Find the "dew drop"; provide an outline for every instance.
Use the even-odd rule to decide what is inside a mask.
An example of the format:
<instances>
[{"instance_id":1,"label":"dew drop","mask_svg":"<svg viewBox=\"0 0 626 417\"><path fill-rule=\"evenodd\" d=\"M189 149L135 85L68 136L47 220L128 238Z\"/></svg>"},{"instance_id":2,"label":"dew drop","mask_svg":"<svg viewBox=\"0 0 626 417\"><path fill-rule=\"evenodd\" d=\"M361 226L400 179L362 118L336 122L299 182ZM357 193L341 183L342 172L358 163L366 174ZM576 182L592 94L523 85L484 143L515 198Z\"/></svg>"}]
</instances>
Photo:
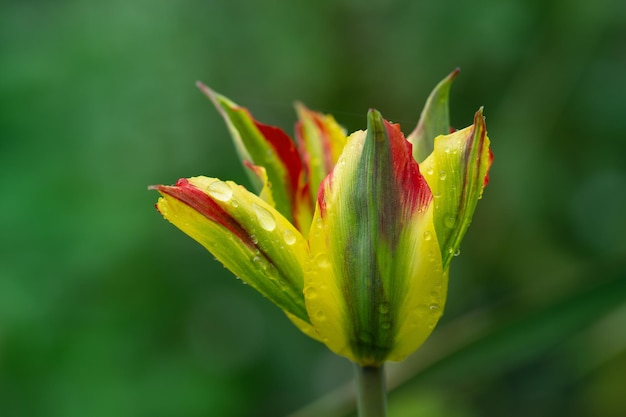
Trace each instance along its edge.
<instances>
[{"instance_id":1,"label":"dew drop","mask_svg":"<svg viewBox=\"0 0 626 417\"><path fill-rule=\"evenodd\" d=\"M322 311L318 311L316 314L316 319L319 321L324 321L326 320L326 316L324 312Z\"/></svg>"},{"instance_id":2,"label":"dew drop","mask_svg":"<svg viewBox=\"0 0 626 417\"><path fill-rule=\"evenodd\" d=\"M253 202L252 208L256 215L260 225L262 228L268 231L273 231L276 227L276 222L273 215L266 209L260 206Z\"/></svg>"},{"instance_id":3,"label":"dew drop","mask_svg":"<svg viewBox=\"0 0 626 417\"><path fill-rule=\"evenodd\" d=\"M314 288L310 287L305 290L305 298L309 300L313 300L317 298L318 296L317 290Z\"/></svg>"},{"instance_id":4,"label":"dew drop","mask_svg":"<svg viewBox=\"0 0 626 417\"><path fill-rule=\"evenodd\" d=\"M431 313L435 313L439 311L440 310L440 306L438 304L434 303L429 306L429 309Z\"/></svg>"},{"instance_id":5,"label":"dew drop","mask_svg":"<svg viewBox=\"0 0 626 417\"><path fill-rule=\"evenodd\" d=\"M266 270L268 266L267 262L263 259L263 257L257 255L252 258L253 263L254 263L259 266L262 270Z\"/></svg>"},{"instance_id":6,"label":"dew drop","mask_svg":"<svg viewBox=\"0 0 626 417\"><path fill-rule=\"evenodd\" d=\"M222 181L216 181L207 186L207 191L210 196L217 200L226 202L230 200L232 196L233 192L230 186L226 183Z\"/></svg>"},{"instance_id":7,"label":"dew drop","mask_svg":"<svg viewBox=\"0 0 626 417\"><path fill-rule=\"evenodd\" d=\"M460 254L460 249L456 249L458 250L454 251L453 256L459 256Z\"/></svg>"},{"instance_id":8,"label":"dew drop","mask_svg":"<svg viewBox=\"0 0 626 417\"><path fill-rule=\"evenodd\" d=\"M258 244L258 239L256 235L252 234L250 237L254 245Z\"/></svg>"},{"instance_id":9,"label":"dew drop","mask_svg":"<svg viewBox=\"0 0 626 417\"><path fill-rule=\"evenodd\" d=\"M239 207L239 204L237 200L233 199L231 202L232 207L236 208Z\"/></svg>"},{"instance_id":10,"label":"dew drop","mask_svg":"<svg viewBox=\"0 0 626 417\"><path fill-rule=\"evenodd\" d=\"M456 223L456 218L453 216L446 216L444 220L444 225L449 228L454 228L454 227Z\"/></svg>"},{"instance_id":11,"label":"dew drop","mask_svg":"<svg viewBox=\"0 0 626 417\"><path fill-rule=\"evenodd\" d=\"M296 235L291 231L287 229L283 233L283 238L286 244L289 245L293 245L296 241Z\"/></svg>"},{"instance_id":12,"label":"dew drop","mask_svg":"<svg viewBox=\"0 0 626 417\"><path fill-rule=\"evenodd\" d=\"M428 231L424 232L424 238L426 241L430 241L432 238L432 233Z\"/></svg>"},{"instance_id":13,"label":"dew drop","mask_svg":"<svg viewBox=\"0 0 626 417\"><path fill-rule=\"evenodd\" d=\"M426 172L429 176L432 175L433 175L434 171L432 168L429 168Z\"/></svg>"},{"instance_id":14,"label":"dew drop","mask_svg":"<svg viewBox=\"0 0 626 417\"><path fill-rule=\"evenodd\" d=\"M445 170L441 170L440 172L439 179L443 181L444 180L446 179L447 175L446 171Z\"/></svg>"},{"instance_id":15,"label":"dew drop","mask_svg":"<svg viewBox=\"0 0 626 417\"><path fill-rule=\"evenodd\" d=\"M329 260L327 255L325 254L321 254L316 257L316 262L319 267L324 268L329 266Z\"/></svg>"}]
</instances>

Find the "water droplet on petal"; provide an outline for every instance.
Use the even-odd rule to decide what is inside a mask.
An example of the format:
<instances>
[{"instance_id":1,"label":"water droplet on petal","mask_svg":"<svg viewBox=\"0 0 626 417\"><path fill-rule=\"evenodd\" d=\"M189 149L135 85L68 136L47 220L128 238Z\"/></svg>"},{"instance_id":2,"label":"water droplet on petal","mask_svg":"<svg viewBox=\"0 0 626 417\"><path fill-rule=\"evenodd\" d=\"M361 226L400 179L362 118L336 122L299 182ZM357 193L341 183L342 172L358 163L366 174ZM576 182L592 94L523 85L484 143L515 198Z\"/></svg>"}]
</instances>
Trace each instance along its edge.
<instances>
[{"instance_id":1,"label":"water droplet on petal","mask_svg":"<svg viewBox=\"0 0 626 417\"><path fill-rule=\"evenodd\" d=\"M436 313L440 310L440 306L438 304L434 303L429 306L429 309L431 313Z\"/></svg>"},{"instance_id":2,"label":"water droplet on petal","mask_svg":"<svg viewBox=\"0 0 626 417\"><path fill-rule=\"evenodd\" d=\"M286 244L289 245L293 245L296 241L296 236L292 231L287 229L283 233L283 238Z\"/></svg>"},{"instance_id":3,"label":"water droplet on petal","mask_svg":"<svg viewBox=\"0 0 626 417\"><path fill-rule=\"evenodd\" d=\"M217 200L226 202L231 199L233 192L229 184L222 181L216 181L207 186L207 191L210 196Z\"/></svg>"},{"instance_id":4,"label":"water droplet on petal","mask_svg":"<svg viewBox=\"0 0 626 417\"><path fill-rule=\"evenodd\" d=\"M379 312L382 314L388 314L389 312L389 303L385 302L384 302L379 305Z\"/></svg>"},{"instance_id":5,"label":"water droplet on petal","mask_svg":"<svg viewBox=\"0 0 626 417\"><path fill-rule=\"evenodd\" d=\"M429 168L426 172L429 176L432 175L433 175L434 171L432 168Z\"/></svg>"},{"instance_id":6,"label":"water droplet on petal","mask_svg":"<svg viewBox=\"0 0 626 417\"><path fill-rule=\"evenodd\" d=\"M268 231L273 231L276 227L276 222L274 216L266 209L260 206L253 202L252 208L256 215L260 225L262 228Z\"/></svg>"},{"instance_id":7,"label":"water droplet on petal","mask_svg":"<svg viewBox=\"0 0 626 417\"><path fill-rule=\"evenodd\" d=\"M446 179L447 175L446 171L445 170L441 170L440 172L439 179L443 181L444 180Z\"/></svg>"},{"instance_id":8,"label":"water droplet on petal","mask_svg":"<svg viewBox=\"0 0 626 417\"><path fill-rule=\"evenodd\" d=\"M233 199L231 202L232 207L236 208L239 207L239 204L237 200Z\"/></svg>"},{"instance_id":9,"label":"water droplet on petal","mask_svg":"<svg viewBox=\"0 0 626 417\"><path fill-rule=\"evenodd\" d=\"M432 239L432 233L428 231L424 232L424 238L427 242L428 241Z\"/></svg>"},{"instance_id":10,"label":"water droplet on petal","mask_svg":"<svg viewBox=\"0 0 626 417\"><path fill-rule=\"evenodd\" d=\"M311 300L316 299L318 296L317 290L315 288L309 287L307 288L306 288L304 292L305 296L306 299Z\"/></svg>"},{"instance_id":11,"label":"water droplet on petal","mask_svg":"<svg viewBox=\"0 0 626 417\"><path fill-rule=\"evenodd\" d=\"M454 252L453 256L459 256L460 254L460 249L458 249Z\"/></svg>"},{"instance_id":12,"label":"water droplet on petal","mask_svg":"<svg viewBox=\"0 0 626 417\"><path fill-rule=\"evenodd\" d=\"M454 227L456 223L456 218L453 216L446 216L444 220L444 225L449 228L454 228Z\"/></svg>"},{"instance_id":13,"label":"water droplet on petal","mask_svg":"<svg viewBox=\"0 0 626 417\"><path fill-rule=\"evenodd\" d=\"M325 254L321 254L316 257L316 262L318 266L324 268L329 266L329 260L327 255Z\"/></svg>"}]
</instances>

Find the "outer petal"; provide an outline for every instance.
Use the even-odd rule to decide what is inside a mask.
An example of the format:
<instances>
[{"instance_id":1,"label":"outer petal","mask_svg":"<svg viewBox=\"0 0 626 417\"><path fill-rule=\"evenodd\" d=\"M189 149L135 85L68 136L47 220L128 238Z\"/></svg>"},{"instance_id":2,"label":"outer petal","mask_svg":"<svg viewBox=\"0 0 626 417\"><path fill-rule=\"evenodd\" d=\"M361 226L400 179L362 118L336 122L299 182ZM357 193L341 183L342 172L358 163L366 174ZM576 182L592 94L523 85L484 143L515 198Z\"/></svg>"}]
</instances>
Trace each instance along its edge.
<instances>
[{"instance_id":1,"label":"outer petal","mask_svg":"<svg viewBox=\"0 0 626 417\"><path fill-rule=\"evenodd\" d=\"M237 150L242 161L265 168L267 180L270 184L271 196L277 210L292 223L295 219L294 213L298 210L297 204L302 203L296 197L304 186L304 172L302 163L294 142L279 128L263 124L255 120L247 109L239 106L225 97L218 94L202 84L198 84L202 91L209 97L225 120L235 144ZM264 185L256 176L254 169L251 178L257 192L261 191ZM301 226L307 228L309 224Z\"/></svg>"},{"instance_id":2,"label":"outer petal","mask_svg":"<svg viewBox=\"0 0 626 417\"><path fill-rule=\"evenodd\" d=\"M296 137L303 159L308 178L311 201L315 201L319 187L324 178L331 172L340 156L346 142L347 137L344 129L338 125L332 116L318 113L310 110L300 103L295 103L299 119L296 125Z\"/></svg>"},{"instance_id":3,"label":"outer petal","mask_svg":"<svg viewBox=\"0 0 626 417\"><path fill-rule=\"evenodd\" d=\"M435 137L449 133L450 129L449 110L448 103L450 87L453 81L459 73L459 69L457 68L436 86L429 96L422 112L418 123L415 129L406 139L413 144L413 155L416 161L421 164L433 150Z\"/></svg>"},{"instance_id":4,"label":"outer petal","mask_svg":"<svg viewBox=\"0 0 626 417\"><path fill-rule=\"evenodd\" d=\"M232 182L223 182L215 178L196 177L179 180L176 186L153 186L162 195L157 204L158 211L168 220L207 249L227 268L278 306L306 333L312 331L305 308L303 293L303 267L306 257L306 242L300 233L283 216L257 196Z\"/></svg>"},{"instance_id":5,"label":"outer petal","mask_svg":"<svg viewBox=\"0 0 626 417\"><path fill-rule=\"evenodd\" d=\"M411 154L411 147L397 126L384 121L377 111L369 111L367 131L352 134L335 169L322 184L309 240L311 255L309 267L305 273L305 299L309 316L324 342L333 351L363 365L376 365L388 360L400 360L417 348L428 336L442 312L446 286L439 249L432 219L431 193Z\"/></svg>"},{"instance_id":6,"label":"outer petal","mask_svg":"<svg viewBox=\"0 0 626 417\"><path fill-rule=\"evenodd\" d=\"M464 129L445 136L436 137L434 151L424 162L421 167L435 198L435 227L442 255L444 270L448 267L453 256L459 249L461 241L470 223L478 201L481 197L484 188L488 181L488 171L493 160L482 109L475 114L473 125Z\"/></svg>"}]
</instances>

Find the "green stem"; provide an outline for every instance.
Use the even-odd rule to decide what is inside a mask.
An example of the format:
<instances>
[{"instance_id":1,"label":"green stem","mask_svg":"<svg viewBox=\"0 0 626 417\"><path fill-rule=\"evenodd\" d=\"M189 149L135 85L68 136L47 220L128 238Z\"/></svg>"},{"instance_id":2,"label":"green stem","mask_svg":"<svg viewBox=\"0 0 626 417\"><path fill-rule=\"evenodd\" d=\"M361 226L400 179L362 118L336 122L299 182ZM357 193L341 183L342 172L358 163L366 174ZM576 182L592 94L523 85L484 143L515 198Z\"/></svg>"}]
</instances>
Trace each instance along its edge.
<instances>
[{"instance_id":1,"label":"green stem","mask_svg":"<svg viewBox=\"0 0 626 417\"><path fill-rule=\"evenodd\" d=\"M384 368L382 364L380 367L363 367L355 363L354 365L356 382L358 417L386 417L386 392Z\"/></svg>"}]
</instances>

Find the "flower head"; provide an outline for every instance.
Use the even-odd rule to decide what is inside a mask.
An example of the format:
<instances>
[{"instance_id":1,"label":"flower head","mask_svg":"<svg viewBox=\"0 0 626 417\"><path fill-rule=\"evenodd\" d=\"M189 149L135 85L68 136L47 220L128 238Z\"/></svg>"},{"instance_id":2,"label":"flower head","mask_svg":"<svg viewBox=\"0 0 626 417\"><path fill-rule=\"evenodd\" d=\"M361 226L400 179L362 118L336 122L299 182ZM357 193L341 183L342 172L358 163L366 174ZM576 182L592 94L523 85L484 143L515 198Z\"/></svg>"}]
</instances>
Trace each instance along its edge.
<instances>
[{"instance_id":1,"label":"flower head","mask_svg":"<svg viewBox=\"0 0 626 417\"><path fill-rule=\"evenodd\" d=\"M174 186L152 186L162 194L156 206L163 216L206 248L230 270L282 309L303 332L324 343L333 351L363 365L378 365L388 360L401 360L420 346L431 333L443 311L446 297L449 265L466 231L487 180L492 158L481 108L470 127L450 133L447 98L456 70L437 86L428 100L417 127L406 139L398 125L388 122L375 110L368 111L367 130L355 132L348 137L332 117L314 112L297 103L296 143L280 129L257 122L247 110L200 84L201 88L224 117L239 154L251 177L255 192L229 181L205 177L182 179Z\"/></svg>"}]
</instances>

